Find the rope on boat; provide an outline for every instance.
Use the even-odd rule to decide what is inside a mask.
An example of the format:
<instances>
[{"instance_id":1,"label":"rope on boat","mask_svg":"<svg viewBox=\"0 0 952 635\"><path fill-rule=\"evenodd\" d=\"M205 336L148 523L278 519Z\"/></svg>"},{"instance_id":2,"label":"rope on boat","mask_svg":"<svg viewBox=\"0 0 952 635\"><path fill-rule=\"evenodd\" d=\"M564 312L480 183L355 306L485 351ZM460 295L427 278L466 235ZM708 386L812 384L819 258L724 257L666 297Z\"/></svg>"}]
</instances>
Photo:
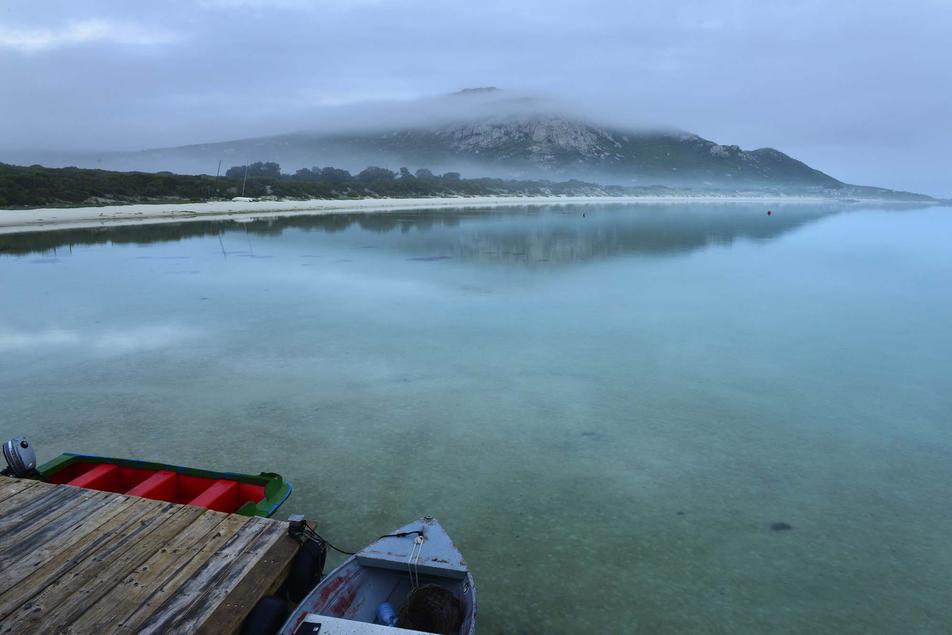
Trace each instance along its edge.
<instances>
[{"instance_id":1,"label":"rope on boat","mask_svg":"<svg viewBox=\"0 0 952 635\"><path fill-rule=\"evenodd\" d=\"M305 524L304 534L307 538L319 540L341 554L348 555L355 555L356 552L347 551L337 547L318 534L312 526L306 523Z\"/></svg>"},{"instance_id":2,"label":"rope on boat","mask_svg":"<svg viewBox=\"0 0 952 635\"><path fill-rule=\"evenodd\" d=\"M356 552L348 551L337 547L317 533L314 527L310 524L305 522L304 534L307 538L319 540L331 548L340 553L346 555L356 555ZM377 540L390 537L401 538L413 535L418 535L417 541L414 545L415 550L418 543L421 547L420 548L422 552L422 539L424 534L422 530L414 530L410 531L382 535ZM417 553L417 560L418 562L421 553Z\"/></svg>"},{"instance_id":3,"label":"rope on boat","mask_svg":"<svg viewBox=\"0 0 952 635\"><path fill-rule=\"evenodd\" d=\"M422 554L422 549L424 541L424 537L422 532L414 532L418 534L414 541L408 560L408 570L410 577L411 585L411 589L416 589L419 585L419 560Z\"/></svg>"},{"instance_id":4,"label":"rope on boat","mask_svg":"<svg viewBox=\"0 0 952 635\"><path fill-rule=\"evenodd\" d=\"M411 535L416 535L423 536L424 534L422 530L411 530L413 531L402 532L390 534L386 534L379 537L377 540L390 537L402 538Z\"/></svg>"}]
</instances>

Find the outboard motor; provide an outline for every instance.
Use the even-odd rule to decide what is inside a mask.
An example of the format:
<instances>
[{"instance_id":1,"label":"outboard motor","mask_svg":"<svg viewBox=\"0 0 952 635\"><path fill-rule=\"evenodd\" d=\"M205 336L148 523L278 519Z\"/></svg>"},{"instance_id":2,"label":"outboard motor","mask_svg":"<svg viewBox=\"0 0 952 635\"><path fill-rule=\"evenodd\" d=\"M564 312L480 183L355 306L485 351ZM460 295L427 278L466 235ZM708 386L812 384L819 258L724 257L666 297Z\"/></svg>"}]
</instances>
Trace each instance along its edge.
<instances>
[{"instance_id":1,"label":"outboard motor","mask_svg":"<svg viewBox=\"0 0 952 635\"><path fill-rule=\"evenodd\" d=\"M19 478L38 478L39 474L36 469L36 457L32 446L26 438L13 438L3 444L3 455L7 465L0 473L7 476L13 476Z\"/></svg>"}]
</instances>

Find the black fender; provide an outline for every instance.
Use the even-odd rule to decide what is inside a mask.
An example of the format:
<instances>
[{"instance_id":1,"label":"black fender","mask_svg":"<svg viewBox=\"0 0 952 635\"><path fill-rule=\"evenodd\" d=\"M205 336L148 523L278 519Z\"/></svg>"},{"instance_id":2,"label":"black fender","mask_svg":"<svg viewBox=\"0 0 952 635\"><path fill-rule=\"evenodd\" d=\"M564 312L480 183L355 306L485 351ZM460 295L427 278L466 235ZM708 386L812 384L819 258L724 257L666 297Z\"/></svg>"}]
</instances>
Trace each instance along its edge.
<instances>
[{"instance_id":1,"label":"black fender","mask_svg":"<svg viewBox=\"0 0 952 635\"><path fill-rule=\"evenodd\" d=\"M327 548L324 542L313 538L304 542L293 560L286 582L287 593L290 600L296 603L301 602L319 582L322 576L326 560Z\"/></svg>"},{"instance_id":2,"label":"black fender","mask_svg":"<svg viewBox=\"0 0 952 635\"><path fill-rule=\"evenodd\" d=\"M243 622L241 629L241 635L275 635L287 619L289 612L286 601L282 598L275 596L264 596L257 602Z\"/></svg>"}]
</instances>

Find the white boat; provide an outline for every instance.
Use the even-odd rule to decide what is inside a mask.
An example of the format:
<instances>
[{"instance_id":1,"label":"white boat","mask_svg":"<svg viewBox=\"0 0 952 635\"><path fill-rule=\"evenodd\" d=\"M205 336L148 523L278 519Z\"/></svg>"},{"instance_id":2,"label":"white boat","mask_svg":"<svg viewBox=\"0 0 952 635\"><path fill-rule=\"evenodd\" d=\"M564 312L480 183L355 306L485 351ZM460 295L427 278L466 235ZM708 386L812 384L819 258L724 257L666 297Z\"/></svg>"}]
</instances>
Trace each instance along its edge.
<instances>
[{"instance_id":1,"label":"white boat","mask_svg":"<svg viewBox=\"0 0 952 635\"><path fill-rule=\"evenodd\" d=\"M476 597L473 577L461 555L444 529L434 518L426 516L382 537L349 558L322 580L300 603L278 632L283 635L359 635L419 633L445 633L449 635L473 635L475 631Z\"/></svg>"}]
</instances>

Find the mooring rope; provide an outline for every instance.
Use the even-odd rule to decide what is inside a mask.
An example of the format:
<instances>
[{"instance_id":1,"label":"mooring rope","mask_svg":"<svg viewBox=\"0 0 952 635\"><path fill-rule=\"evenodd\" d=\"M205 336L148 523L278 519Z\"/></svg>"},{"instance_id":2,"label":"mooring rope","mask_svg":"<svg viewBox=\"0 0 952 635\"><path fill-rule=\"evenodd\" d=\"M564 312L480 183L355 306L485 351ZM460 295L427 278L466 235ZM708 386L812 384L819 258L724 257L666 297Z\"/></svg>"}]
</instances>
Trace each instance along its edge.
<instances>
[{"instance_id":1,"label":"mooring rope","mask_svg":"<svg viewBox=\"0 0 952 635\"><path fill-rule=\"evenodd\" d=\"M416 589L419 585L419 560L422 553L422 547L425 539L422 534L415 537L408 559L408 571L411 583L411 589Z\"/></svg>"}]
</instances>

